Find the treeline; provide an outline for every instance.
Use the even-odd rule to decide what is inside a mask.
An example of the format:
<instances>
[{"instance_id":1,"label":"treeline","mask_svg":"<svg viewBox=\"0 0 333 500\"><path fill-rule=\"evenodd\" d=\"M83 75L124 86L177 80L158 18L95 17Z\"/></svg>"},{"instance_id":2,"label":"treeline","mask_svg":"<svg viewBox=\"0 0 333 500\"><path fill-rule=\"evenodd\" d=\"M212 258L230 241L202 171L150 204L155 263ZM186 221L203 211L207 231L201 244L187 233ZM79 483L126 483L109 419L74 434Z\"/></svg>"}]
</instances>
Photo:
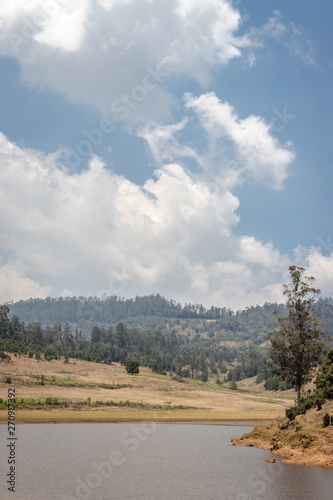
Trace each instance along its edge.
<instances>
[{"instance_id":1,"label":"treeline","mask_svg":"<svg viewBox=\"0 0 333 500\"><path fill-rule=\"evenodd\" d=\"M72 331L81 330L85 337L90 338L91 331L95 325L106 328L111 324L114 328L120 322L125 322L129 327L152 331L157 329L169 334L173 329L178 334L218 335L223 332L223 339L239 342L249 341L259 345L267 340L267 336L276 320L273 312L278 312L279 316L283 316L286 312L284 304L266 303L262 306L254 306L235 312L223 307L219 308L213 307L206 309L203 305L180 304L156 294L132 299L124 299L115 296L102 298L90 297L79 297L31 299L10 304L10 314L18 316L26 323L39 322L45 327L59 321L63 324L68 323ZM333 331L333 300L329 298L320 298L314 307L321 311L322 331L331 336Z\"/></svg>"},{"instance_id":2,"label":"treeline","mask_svg":"<svg viewBox=\"0 0 333 500\"><path fill-rule=\"evenodd\" d=\"M277 321L274 313L281 317L287 315L286 307L282 304L266 303L262 306L253 306L219 319L216 322L208 324L208 331L214 331L223 329L225 332L225 339L240 342L249 340L258 345L267 340L267 335L272 329L272 325L277 325ZM314 311L320 311L320 319L322 323L321 328L322 332L329 336L333 337L333 299L326 297L317 299L319 300L314 304Z\"/></svg>"},{"instance_id":3,"label":"treeline","mask_svg":"<svg viewBox=\"0 0 333 500\"><path fill-rule=\"evenodd\" d=\"M30 299L6 304L10 307L12 315L16 315L28 322L39 321L44 324L49 324L55 321L77 323L83 320L96 323L114 324L132 317L143 316L157 316L169 318L192 318L215 319L234 314L230 309L214 307L207 309L202 305L185 304L184 306L173 300L168 300L158 294L154 294L131 299L126 299L115 296L106 296L101 298L93 297L67 297L39 299Z\"/></svg>"},{"instance_id":4,"label":"treeline","mask_svg":"<svg viewBox=\"0 0 333 500\"><path fill-rule=\"evenodd\" d=\"M110 364L115 361L125 364L128 359L137 359L141 366L146 366L158 373L174 372L180 375L196 377L206 381L209 375L227 372L226 365L235 361L237 354L236 349L220 345L220 338L190 339L186 336L177 335L173 332L166 334L159 331L143 331L136 328L129 328L121 322L114 328L110 327L106 328L95 326L92 330L90 340L85 339L77 329L73 334L67 322L64 326L57 320L53 326L42 327L41 322L22 323L17 315L8 318L9 308L3 304L0 308L0 350L10 352L23 353L40 358L42 353L47 361L57 359L62 356Z\"/></svg>"}]
</instances>

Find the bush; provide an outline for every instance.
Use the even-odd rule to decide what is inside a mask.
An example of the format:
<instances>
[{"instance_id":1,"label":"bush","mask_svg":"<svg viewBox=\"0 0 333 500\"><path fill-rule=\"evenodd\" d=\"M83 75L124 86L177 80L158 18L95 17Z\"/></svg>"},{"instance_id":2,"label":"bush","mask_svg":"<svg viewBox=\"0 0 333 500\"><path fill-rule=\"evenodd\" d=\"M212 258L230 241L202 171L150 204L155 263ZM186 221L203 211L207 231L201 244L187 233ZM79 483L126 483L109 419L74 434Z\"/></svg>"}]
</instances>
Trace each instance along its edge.
<instances>
[{"instance_id":1,"label":"bush","mask_svg":"<svg viewBox=\"0 0 333 500\"><path fill-rule=\"evenodd\" d=\"M323 426L326 427L330 425L331 419L329 414L327 413L325 413L323 417Z\"/></svg>"},{"instance_id":2,"label":"bush","mask_svg":"<svg viewBox=\"0 0 333 500\"><path fill-rule=\"evenodd\" d=\"M257 375L255 383L258 384L264 381L264 375L262 373L258 373L258 375Z\"/></svg>"},{"instance_id":3,"label":"bush","mask_svg":"<svg viewBox=\"0 0 333 500\"><path fill-rule=\"evenodd\" d=\"M294 407L286 409L286 417L290 420L294 420L297 415L305 414L309 410L317 406L321 408L321 404L323 403L322 399L316 394L310 396L304 397L297 400Z\"/></svg>"},{"instance_id":4,"label":"bush","mask_svg":"<svg viewBox=\"0 0 333 500\"><path fill-rule=\"evenodd\" d=\"M265 390L276 391L278 391L280 382L277 376L270 376L266 381L264 386Z\"/></svg>"},{"instance_id":5,"label":"bush","mask_svg":"<svg viewBox=\"0 0 333 500\"><path fill-rule=\"evenodd\" d=\"M11 357L3 352L4 351L0 351L0 359L1 359L9 361L11 360Z\"/></svg>"},{"instance_id":6,"label":"bush","mask_svg":"<svg viewBox=\"0 0 333 500\"><path fill-rule=\"evenodd\" d=\"M11 384L12 382L12 378L8 376L6 376L5 379L6 383Z\"/></svg>"},{"instance_id":7,"label":"bush","mask_svg":"<svg viewBox=\"0 0 333 500\"><path fill-rule=\"evenodd\" d=\"M284 380L285 381L279 381L279 391L282 391L287 390L293 388L293 386L288 382Z\"/></svg>"}]
</instances>

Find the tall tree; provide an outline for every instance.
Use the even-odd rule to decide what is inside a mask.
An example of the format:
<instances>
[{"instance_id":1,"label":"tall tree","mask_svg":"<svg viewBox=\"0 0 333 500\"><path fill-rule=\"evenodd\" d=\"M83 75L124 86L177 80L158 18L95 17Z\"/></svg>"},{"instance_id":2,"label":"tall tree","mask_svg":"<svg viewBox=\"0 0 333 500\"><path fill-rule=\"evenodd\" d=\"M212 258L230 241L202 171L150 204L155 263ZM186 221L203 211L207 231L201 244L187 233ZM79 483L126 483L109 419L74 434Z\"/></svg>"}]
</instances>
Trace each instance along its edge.
<instances>
[{"instance_id":1,"label":"tall tree","mask_svg":"<svg viewBox=\"0 0 333 500\"><path fill-rule=\"evenodd\" d=\"M8 319L9 307L6 305L0 305L0 336L1 338L5 338L9 337L10 331L10 320Z\"/></svg>"},{"instance_id":2,"label":"tall tree","mask_svg":"<svg viewBox=\"0 0 333 500\"><path fill-rule=\"evenodd\" d=\"M284 293L287 297L286 305L288 313L287 317L278 317L278 327L268 335L271 344L270 353L273 371L283 380L289 381L297 391L297 398L300 399L301 389L304 384L310 381L314 373L314 367L318 360L323 346L321 340L320 323L318 317L318 312L314 311L313 305L320 290L313 287L315 278L304 275L306 269L293 265L289 267L291 283L284 285Z\"/></svg>"}]
</instances>

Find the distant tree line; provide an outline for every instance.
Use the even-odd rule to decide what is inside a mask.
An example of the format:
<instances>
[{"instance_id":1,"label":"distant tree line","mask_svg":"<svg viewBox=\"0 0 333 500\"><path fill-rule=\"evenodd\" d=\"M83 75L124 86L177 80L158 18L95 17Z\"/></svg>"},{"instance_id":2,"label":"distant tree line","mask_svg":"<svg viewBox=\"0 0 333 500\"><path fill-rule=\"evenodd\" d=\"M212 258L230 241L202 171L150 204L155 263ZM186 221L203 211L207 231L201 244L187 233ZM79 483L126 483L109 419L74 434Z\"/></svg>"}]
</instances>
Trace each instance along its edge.
<instances>
[{"instance_id":1,"label":"distant tree line","mask_svg":"<svg viewBox=\"0 0 333 500\"><path fill-rule=\"evenodd\" d=\"M226 371L224 363L232 363L237 355L237 350L220 345L220 338L190 339L186 336L177 335L173 332L166 334L159 331L143 331L136 328L129 328L120 321L115 328L110 327L106 328L95 326L92 330L90 340L85 339L80 331L72 332L68 323L63 326L58 320L51 326L43 328L40 322L25 323L20 321L18 316L8 317L9 309L8 305L1 305L0 310L0 350L5 351L28 354L40 359L42 353L46 360L57 359L62 356L104 363L120 362L125 365L127 360L134 359L138 361L141 366L147 366L157 373L175 372L182 376L190 376L207 380L209 374L215 374Z\"/></svg>"},{"instance_id":2,"label":"distant tree line","mask_svg":"<svg viewBox=\"0 0 333 500\"><path fill-rule=\"evenodd\" d=\"M271 330L271 325L279 323L274 315L276 311L281 318L286 314L285 304L278 304L266 303L262 306L253 306L236 312L224 307L212 307L208 309L201 305L186 304L183 306L175 301L166 299L158 294L125 299L116 296L99 298L95 297L78 297L31 299L7 304L10 308L10 314L20 317L26 324L30 323L39 322L44 326L51 325L58 321L64 324L68 323L73 332L77 329L82 331L83 336L89 338L94 326L108 328L111 324L114 328L119 322L145 330L160 330L165 333L170 333L173 329L179 333L192 331L198 335L207 334L212 336L223 332L223 340L229 340L239 342L249 341L257 345L267 341L267 336ZM321 318L323 322L322 332L332 336L333 328L333 298L320 298L313 307L321 311Z\"/></svg>"},{"instance_id":3,"label":"distant tree line","mask_svg":"<svg viewBox=\"0 0 333 500\"><path fill-rule=\"evenodd\" d=\"M171 318L193 318L216 319L234 314L229 308L219 307L213 307L206 309L202 304L188 304L182 305L173 300L167 300L159 294L154 294L131 299L125 299L117 296L91 297L67 297L23 300L6 304L11 307L12 313L21 317L28 321L39 321L43 323L48 323L56 321L76 323L82 320L95 322L113 324L131 317L142 316L157 316Z\"/></svg>"}]
</instances>

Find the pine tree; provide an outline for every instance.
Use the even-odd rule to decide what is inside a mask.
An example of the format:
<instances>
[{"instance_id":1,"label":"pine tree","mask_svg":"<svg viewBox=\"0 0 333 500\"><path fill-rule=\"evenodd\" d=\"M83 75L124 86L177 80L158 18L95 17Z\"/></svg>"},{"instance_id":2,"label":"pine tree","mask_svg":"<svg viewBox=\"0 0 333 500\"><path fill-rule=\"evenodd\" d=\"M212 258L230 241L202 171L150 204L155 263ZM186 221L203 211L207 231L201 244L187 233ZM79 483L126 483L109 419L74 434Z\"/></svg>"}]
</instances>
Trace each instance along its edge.
<instances>
[{"instance_id":1,"label":"pine tree","mask_svg":"<svg viewBox=\"0 0 333 500\"><path fill-rule=\"evenodd\" d=\"M318 319L318 312L313 311L313 305L320 290L313 287L315 279L304 275L306 269L292 265L289 269L292 283L284 285L284 293L287 297L286 305L288 312L287 317L278 317L278 327L267 336L271 342L270 354L272 362L272 369L283 380L289 381L296 390L299 400L302 386L312 379L314 372L314 367L318 360L323 346L321 340L320 323Z\"/></svg>"}]
</instances>

